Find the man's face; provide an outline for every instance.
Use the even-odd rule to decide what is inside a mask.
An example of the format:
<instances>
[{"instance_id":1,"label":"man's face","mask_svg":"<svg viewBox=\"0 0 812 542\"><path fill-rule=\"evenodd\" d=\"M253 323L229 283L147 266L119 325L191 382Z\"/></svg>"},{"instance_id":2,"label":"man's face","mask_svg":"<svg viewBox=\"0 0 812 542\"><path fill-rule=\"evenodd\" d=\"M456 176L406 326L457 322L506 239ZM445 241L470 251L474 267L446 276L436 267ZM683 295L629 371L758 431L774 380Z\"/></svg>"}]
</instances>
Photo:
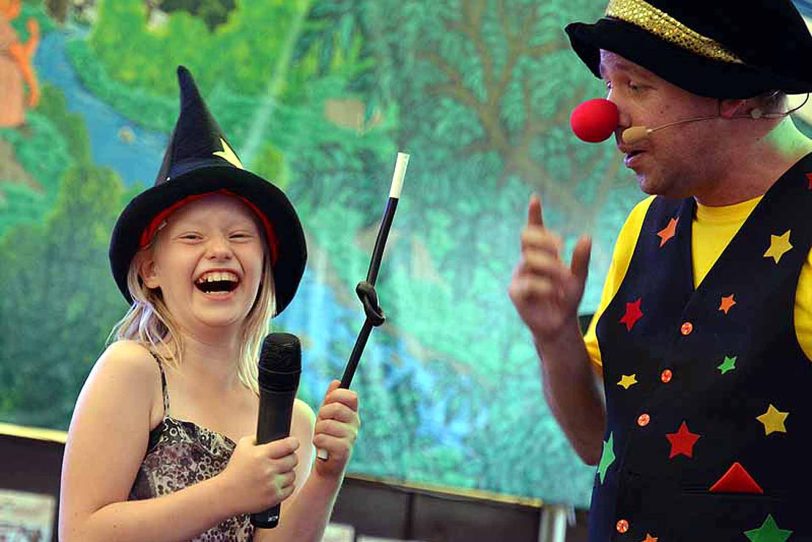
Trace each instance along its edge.
<instances>
[{"instance_id":1,"label":"man's face","mask_svg":"<svg viewBox=\"0 0 812 542\"><path fill-rule=\"evenodd\" d=\"M713 117L718 115L718 102L714 99L697 96L679 88L641 67L612 52L601 51L600 70L608 90L608 99L617 105L620 113L620 125L615 134L619 150L625 154L624 165L635 171L640 187L645 193L675 197L693 196L706 189L718 179L717 167L720 161L716 160L719 120L715 119L678 125L650 134L643 140L630 144L624 143L621 138L622 131L631 126L643 126L654 128L673 122L701 117Z\"/></svg>"}]
</instances>

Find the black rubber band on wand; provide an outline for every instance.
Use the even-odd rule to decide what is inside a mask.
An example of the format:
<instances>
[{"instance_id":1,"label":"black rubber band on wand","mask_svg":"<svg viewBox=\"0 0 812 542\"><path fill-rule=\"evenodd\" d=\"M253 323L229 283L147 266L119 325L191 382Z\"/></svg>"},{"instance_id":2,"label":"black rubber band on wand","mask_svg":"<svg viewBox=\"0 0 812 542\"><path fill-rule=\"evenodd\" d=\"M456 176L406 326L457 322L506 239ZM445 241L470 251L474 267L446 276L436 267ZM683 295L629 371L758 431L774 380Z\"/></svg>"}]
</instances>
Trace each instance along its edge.
<instances>
[{"instance_id":1,"label":"black rubber band on wand","mask_svg":"<svg viewBox=\"0 0 812 542\"><path fill-rule=\"evenodd\" d=\"M366 316L365 321L360 331L341 380L340 387L349 388L362 353L373 327L380 326L385 320L385 315L379 304L375 284L383 255L385 246L397 207L404 178L410 155L403 153L398 153L388 201L382 218L371 259L366 280L359 283L356 288L356 292L363 305Z\"/></svg>"},{"instance_id":2,"label":"black rubber band on wand","mask_svg":"<svg viewBox=\"0 0 812 542\"><path fill-rule=\"evenodd\" d=\"M376 241L367 275L367 280L357 283L356 292L364 308L366 318L357 338L341 380L340 388L349 388L367 341L373 328L382 325L385 321L385 315L379 304L375 284L389 233L397 206L398 199L390 197L383 216Z\"/></svg>"}]
</instances>

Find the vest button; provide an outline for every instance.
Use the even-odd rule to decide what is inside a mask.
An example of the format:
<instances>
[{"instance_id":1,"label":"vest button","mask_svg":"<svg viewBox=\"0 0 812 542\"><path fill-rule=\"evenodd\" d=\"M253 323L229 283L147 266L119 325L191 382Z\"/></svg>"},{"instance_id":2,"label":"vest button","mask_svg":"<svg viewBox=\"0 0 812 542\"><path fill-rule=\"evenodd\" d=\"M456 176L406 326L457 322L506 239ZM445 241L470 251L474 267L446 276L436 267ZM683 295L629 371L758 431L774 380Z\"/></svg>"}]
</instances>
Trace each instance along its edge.
<instances>
[{"instance_id":1,"label":"vest button","mask_svg":"<svg viewBox=\"0 0 812 542\"><path fill-rule=\"evenodd\" d=\"M693 330L693 324L690 322L684 322L681 327L680 331L683 336L686 336L691 334Z\"/></svg>"},{"instance_id":2,"label":"vest button","mask_svg":"<svg viewBox=\"0 0 812 542\"><path fill-rule=\"evenodd\" d=\"M640 427L644 427L648 425L650 421L650 415L646 413L643 413L638 417L637 422Z\"/></svg>"},{"instance_id":3,"label":"vest button","mask_svg":"<svg viewBox=\"0 0 812 542\"><path fill-rule=\"evenodd\" d=\"M626 519L622 519L617 522L616 527L617 532L622 534L627 532L629 528L629 523Z\"/></svg>"},{"instance_id":4,"label":"vest button","mask_svg":"<svg viewBox=\"0 0 812 542\"><path fill-rule=\"evenodd\" d=\"M664 383L669 383L674 375L670 369L666 369L662 371L661 376L661 381Z\"/></svg>"}]
</instances>

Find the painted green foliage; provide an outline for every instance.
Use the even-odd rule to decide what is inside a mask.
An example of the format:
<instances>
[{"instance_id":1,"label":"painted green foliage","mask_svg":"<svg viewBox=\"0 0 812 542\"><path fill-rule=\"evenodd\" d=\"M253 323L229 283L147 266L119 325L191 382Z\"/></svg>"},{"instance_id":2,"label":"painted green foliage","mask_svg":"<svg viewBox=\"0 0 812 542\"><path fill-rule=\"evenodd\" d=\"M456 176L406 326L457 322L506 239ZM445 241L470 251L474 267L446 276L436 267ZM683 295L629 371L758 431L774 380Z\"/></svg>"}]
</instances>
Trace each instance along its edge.
<instances>
[{"instance_id":1,"label":"painted green foliage","mask_svg":"<svg viewBox=\"0 0 812 542\"><path fill-rule=\"evenodd\" d=\"M174 65L184 64L192 70L210 107L246 165L284 186L307 227L311 273L329 290L337 305L328 324L303 332L307 373L299 394L316 407L328 379L339 376L362 319L352 288L365 276L397 150L413 156L377 288L389 322L374 333L353 385L362 397L364 423L351 470L365 474L586 504L594 471L579 463L543 401L535 351L506 294L531 191L543 194L546 222L561 232L569 248L582 232L594 237L591 277L583 304L584 313L596 308L615 233L640 194L610 145L585 145L576 141L567 127L571 107L604 91L570 51L562 29L568 21L599 17L601 6L590 0L303 0L178 2L168 13L152 12L143 0L99 0L95 24L73 35L67 46L71 63L85 88L136 125L166 134L178 114ZM19 423L65 427L78 389L124 307L107 269L106 248L114 218L137 187L126 187L115 172L94 165L82 113L70 112L59 89L46 86L41 107L29 113L31 131L0 130L0 152L5 145L28 177L0 178L0 259L0 419Z\"/></svg>"}]
</instances>

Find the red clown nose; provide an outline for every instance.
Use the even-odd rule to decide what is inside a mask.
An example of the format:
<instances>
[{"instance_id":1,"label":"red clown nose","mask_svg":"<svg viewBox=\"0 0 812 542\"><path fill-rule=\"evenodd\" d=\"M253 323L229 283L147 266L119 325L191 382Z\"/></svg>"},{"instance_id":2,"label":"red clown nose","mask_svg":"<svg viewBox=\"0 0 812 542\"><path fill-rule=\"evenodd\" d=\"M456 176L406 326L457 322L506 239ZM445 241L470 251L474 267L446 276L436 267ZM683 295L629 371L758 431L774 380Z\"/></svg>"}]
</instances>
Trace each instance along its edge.
<instances>
[{"instance_id":1,"label":"red clown nose","mask_svg":"<svg viewBox=\"0 0 812 542\"><path fill-rule=\"evenodd\" d=\"M570 124L573 131L578 138L584 141L594 143L603 141L610 137L618 127L619 121L619 113L616 105L611 101L599 98L585 101L574 109L570 118Z\"/></svg>"}]
</instances>

